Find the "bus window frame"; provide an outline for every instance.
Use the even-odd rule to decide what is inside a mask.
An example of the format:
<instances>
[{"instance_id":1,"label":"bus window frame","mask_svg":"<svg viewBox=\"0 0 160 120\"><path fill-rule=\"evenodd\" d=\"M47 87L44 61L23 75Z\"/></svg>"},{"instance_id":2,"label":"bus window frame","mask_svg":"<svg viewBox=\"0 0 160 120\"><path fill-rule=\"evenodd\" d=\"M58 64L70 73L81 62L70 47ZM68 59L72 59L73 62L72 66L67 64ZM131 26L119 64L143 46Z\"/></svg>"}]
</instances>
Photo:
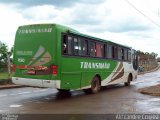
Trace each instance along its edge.
<instances>
[{"instance_id":1,"label":"bus window frame","mask_svg":"<svg viewBox=\"0 0 160 120\"><path fill-rule=\"evenodd\" d=\"M66 56L75 57L81 57L90 58L101 59L105 59L119 61L130 62L128 63L132 62L128 60L128 55L129 53L128 54L129 49L130 51L132 50L128 47L122 46L115 43L112 43L103 41L99 41L95 39L90 38L83 36L65 33L62 33L62 39L61 37L62 47L62 55ZM73 43L74 45L73 41L74 42L73 38L75 38L86 41L87 43L87 54L85 55L74 55L74 49L73 47L74 47ZM89 53L89 44L90 42L94 42L95 49L96 51L96 44L98 43L102 45L103 45L102 57L98 57L96 56L96 52L95 50L95 54L94 56L90 56ZM67 54L69 53L65 54L63 52L63 36L66 35L66 39L68 36L72 37L72 50L72 54ZM127 50L127 60L123 59L118 59L118 50L119 46L122 49ZM114 47L115 48L113 49L117 48L117 53L115 53L116 51L114 50L114 59L112 56L113 56L112 53L112 48L111 50L111 58L108 57L108 46Z\"/></svg>"}]
</instances>

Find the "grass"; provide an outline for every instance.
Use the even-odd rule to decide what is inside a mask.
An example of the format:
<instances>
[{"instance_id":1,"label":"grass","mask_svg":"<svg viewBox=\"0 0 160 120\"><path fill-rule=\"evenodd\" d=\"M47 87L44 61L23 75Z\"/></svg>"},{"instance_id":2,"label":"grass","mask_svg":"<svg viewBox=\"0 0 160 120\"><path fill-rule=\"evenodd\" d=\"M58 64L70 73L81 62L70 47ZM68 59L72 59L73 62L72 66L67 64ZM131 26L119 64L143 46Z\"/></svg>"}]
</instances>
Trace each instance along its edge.
<instances>
[{"instance_id":1,"label":"grass","mask_svg":"<svg viewBox=\"0 0 160 120\"><path fill-rule=\"evenodd\" d=\"M6 72L1 72L0 75L0 81L6 79L8 79L8 73Z\"/></svg>"}]
</instances>

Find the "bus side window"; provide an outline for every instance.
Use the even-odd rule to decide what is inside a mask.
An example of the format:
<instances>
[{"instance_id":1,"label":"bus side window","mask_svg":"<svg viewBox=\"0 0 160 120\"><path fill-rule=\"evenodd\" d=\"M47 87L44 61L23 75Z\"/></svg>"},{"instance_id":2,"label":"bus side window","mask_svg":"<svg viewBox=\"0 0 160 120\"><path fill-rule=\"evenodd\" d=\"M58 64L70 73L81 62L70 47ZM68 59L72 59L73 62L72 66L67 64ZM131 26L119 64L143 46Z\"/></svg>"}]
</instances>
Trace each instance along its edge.
<instances>
[{"instance_id":1,"label":"bus side window","mask_svg":"<svg viewBox=\"0 0 160 120\"><path fill-rule=\"evenodd\" d=\"M107 53L108 55L107 51L108 52L107 48L107 44L104 44L104 57L107 58Z\"/></svg>"},{"instance_id":2,"label":"bus side window","mask_svg":"<svg viewBox=\"0 0 160 120\"><path fill-rule=\"evenodd\" d=\"M72 55L73 51L72 53L72 37L70 36L64 35L63 38L63 54L65 54Z\"/></svg>"},{"instance_id":3,"label":"bus side window","mask_svg":"<svg viewBox=\"0 0 160 120\"><path fill-rule=\"evenodd\" d=\"M128 60L128 56L127 49L124 49L124 60L127 61Z\"/></svg>"},{"instance_id":4,"label":"bus side window","mask_svg":"<svg viewBox=\"0 0 160 120\"><path fill-rule=\"evenodd\" d=\"M68 41L67 44L68 47L67 52L70 56L71 55L73 54L72 45L72 37L70 36L68 36L67 41Z\"/></svg>"},{"instance_id":5,"label":"bus side window","mask_svg":"<svg viewBox=\"0 0 160 120\"><path fill-rule=\"evenodd\" d=\"M74 55L79 55L80 45L79 39L75 38L73 38L74 44Z\"/></svg>"},{"instance_id":6,"label":"bus side window","mask_svg":"<svg viewBox=\"0 0 160 120\"><path fill-rule=\"evenodd\" d=\"M124 50L120 47L118 47L118 59L121 60L122 60L122 50Z\"/></svg>"},{"instance_id":7,"label":"bus side window","mask_svg":"<svg viewBox=\"0 0 160 120\"><path fill-rule=\"evenodd\" d=\"M128 61L131 62L131 50L128 50Z\"/></svg>"},{"instance_id":8,"label":"bus side window","mask_svg":"<svg viewBox=\"0 0 160 120\"><path fill-rule=\"evenodd\" d=\"M114 51L115 49L114 54L114 58L117 59L118 59L118 47L114 46Z\"/></svg>"},{"instance_id":9,"label":"bus side window","mask_svg":"<svg viewBox=\"0 0 160 120\"><path fill-rule=\"evenodd\" d=\"M80 40L81 42L81 50L80 55L85 56L87 56L87 51L88 41L84 39L81 38Z\"/></svg>"},{"instance_id":10,"label":"bus side window","mask_svg":"<svg viewBox=\"0 0 160 120\"><path fill-rule=\"evenodd\" d=\"M67 36L65 35L63 35L63 54L67 54Z\"/></svg>"},{"instance_id":11,"label":"bus side window","mask_svg":"<svg viewBox=\"0 0 160 120\"><path fill-rule=\"evenodd\" d=\"M122 54L121 57L123 61L124 59L124 48L122 48L121 53Z\"/></svg>"},{"instance_id":12,"label":"bus side window","mask_svg":"<svg viewBox=\"0 0 160 120\"><path fill-rule=\"evenodd\" d=\"M107 50L105 54L107 54L107 58L112 58L112 46L108 44L107 45Z\"/></svg>"},{"instance_id":13,"label":"bus side window","mask_svg":"<svg viewBox=\"0 0 160 120\"><path fill-rule=\"evenodd\" d=\"M95 42L91 41L89 43L89 56L94 57L95 57L96 50L95 47Z\"/></svg>"},{"instance_id":14,"label":"bus side window","mask_svg":"<svg viewBox=\"0 0 160 120\"><path fill-rule=\"evenodd\" d=\"M96 57L103 57L104 55L104 45L100 43L96 43Z\"/></svg>"},{"instance_id":15,"label":"bus side window","mask_svg":"<svg viewBox=\"0 0 160 120\"><path fill-rule=\"evenodd\" d=\"M115 49L113 45L112 48L112 58L115 58Z\"/></svg>"},{"instance_id":16,"label":"bus side window","mask_svg":"<svg viewBox=\"0 0 160 120\"><path fill-rule=\"evenodd\" d=\"M105 56L105 44L101 44L102 57L104 58Z\"/></svg>"}]
</instances>

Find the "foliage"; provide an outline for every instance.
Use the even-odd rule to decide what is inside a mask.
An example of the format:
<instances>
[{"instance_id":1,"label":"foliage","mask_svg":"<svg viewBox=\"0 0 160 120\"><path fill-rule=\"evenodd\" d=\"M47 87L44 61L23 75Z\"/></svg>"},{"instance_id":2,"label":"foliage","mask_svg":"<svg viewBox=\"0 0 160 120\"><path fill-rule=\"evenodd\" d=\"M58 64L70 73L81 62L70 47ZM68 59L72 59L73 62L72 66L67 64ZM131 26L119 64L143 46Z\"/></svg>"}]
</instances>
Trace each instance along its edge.
<instances>
[{"instance_id":1,"label":"foliage","mask_svg":"<svg viewBox=\"0 0 160 120\"><path fill-rule=\"evenodd\" d=\"M3 79L7 79L8 77L8 73L6 72L1 72L0 75L0 80Z\"/></svg>"},{"instance_id":2,"label":"foliage","mask_svg":"<svg viewBox=\"0 0 160 120\"><path fill-rule=\"evenodd\" d=\"M13 53L13 46L12 48L9 52L8 47L4 42L3 44L0 40L0 68L7 66L7 54L10 58Z\"/></svg>"},{"instance_id":3,"label":"foliage","mask_svg":"<svg viewBox=\"0 0 160 120\"><path fill-rule=\"evenodd\" d=\"M158 55L158 54L153 52L149 53L147 52L143 52L139 50L138 49L137 53L141 61L142 60L156 60L156 58Z\"/></svg>"}]
</instances>

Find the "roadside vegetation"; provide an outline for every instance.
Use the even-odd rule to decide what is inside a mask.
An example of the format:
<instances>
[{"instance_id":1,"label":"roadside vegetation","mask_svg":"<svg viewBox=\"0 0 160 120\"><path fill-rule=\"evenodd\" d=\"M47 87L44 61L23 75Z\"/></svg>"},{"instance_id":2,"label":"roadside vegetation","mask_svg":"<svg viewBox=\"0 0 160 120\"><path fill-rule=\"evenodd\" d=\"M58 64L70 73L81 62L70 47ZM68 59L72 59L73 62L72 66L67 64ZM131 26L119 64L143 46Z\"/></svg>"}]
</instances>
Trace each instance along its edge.
<instances>
[{"instance_id":1,"label":"roadside vegetation","mask_svg":"<svg viewBox=\"0 0 160 120\"><path fill-rule=\"evenodd\" d=\"M0 40L0 81L9 80L11 75L11 69L12 61L13 47L12 47L10 51L8 47L4 42L3 44Z\"/></svg>"},{"instance_id":2,"label":"roadside vegetation","mask_svg":"<svg viewBox=\"0 0 160 120\"><path fill-rule=\"evenodd\" d=\"M158 63L156 57L159 55L153 52L149 53L147 52L143 52L139 50L137 52L139 58L138 62L139 66L139 72L143 72L150 71L155 68L158 67Z\"/></svg>"},{"instance_id":3,"label":"roadside vegetation","mask_svg":"<svg viewBox=\"0 0 160 120\"><path fill-rule=\"evenodd\" d=\"M8 73L7 72L4 72L0 73L0 81L4 80L4 79L8 78Z\"/></svg>"}]
</instances>

